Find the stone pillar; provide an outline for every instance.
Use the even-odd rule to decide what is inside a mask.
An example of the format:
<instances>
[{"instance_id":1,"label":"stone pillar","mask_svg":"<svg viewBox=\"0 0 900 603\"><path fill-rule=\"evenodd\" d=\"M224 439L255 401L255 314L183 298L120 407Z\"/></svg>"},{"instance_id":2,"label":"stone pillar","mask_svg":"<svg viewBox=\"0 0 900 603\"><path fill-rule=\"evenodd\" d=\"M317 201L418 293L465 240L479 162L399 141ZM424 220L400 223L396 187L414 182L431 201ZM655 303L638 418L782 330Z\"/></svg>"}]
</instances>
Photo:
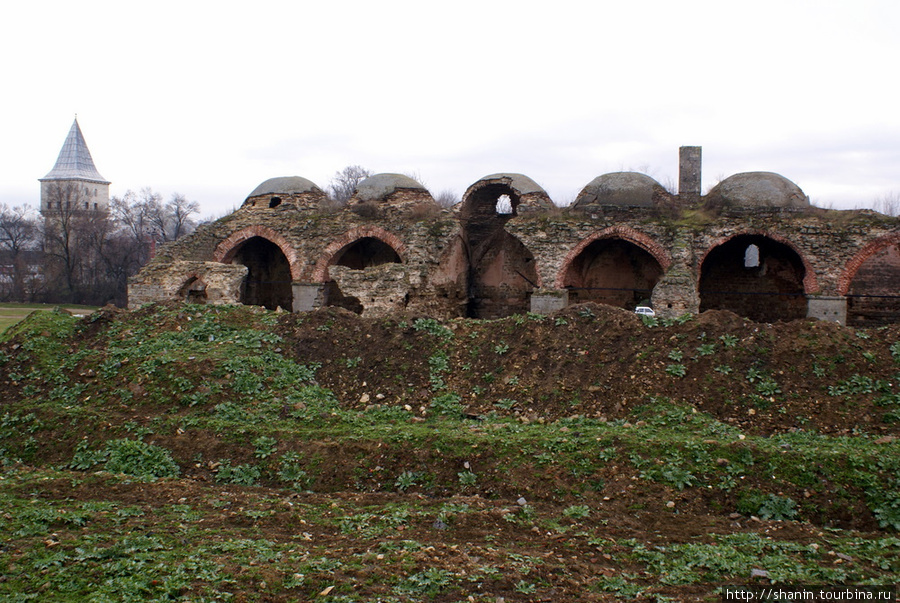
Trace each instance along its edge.
<instances>
[{"instance_id":1,"label":"stone pillar","mask_svg":"<svg viewBox=\"0 0 900 603\"><path fill-rule=\"evenodd\" d=\"M699 313L700 301L696 286L696 280L691 272L679 269L670 269L654 287L651 298L653 308L657 316L663 318L675 318L686 313L694 314Z\"/></svg>"},{"instance_id":2,"label":"stone pillar","mask_svg":"<svg viewBox=\"0 0 900 603\"><path fill-rule=\"evenodd\" d=\"M530 311L536 314L541 314L545 315L564 308L568 305L569 297L568 290L564 289L538 289L532 293L530 301Z\"/></svg>"},{"instance_id":3,"label":"stone pillar","mask_svg":"<svg viewBox=\"0 0 900 603\"><path fill-rule=\"evenodd\" d=\"M293 299L292 312L301 312L310 311L322 307L325 302L325 285L321 283L298 283L294 282L292 286Z\"/></svg>"},{"instance_id":4,"label":"stone pillar","mask_svg":"<svg viewBox=\"0 0 900 603\"><path fill-rule=\"evenodd\" d=\"M679 187L678 194L682 201L690 203L699 200L701 192L701 153L702 147L698 146L680 146L679 167Z\"/></svg>"},{"instance_id":5,"label":"stone pillar","mask_svg":"<svg viewBox=\"0 0 900 603\"><path fill-rule=\"evenodd\" d=\"M822 320L834 321L842 325L846 325L847 319L847 298L843 296L808 296L808 302L807 317Z\"/></svg>"}]
</instances>

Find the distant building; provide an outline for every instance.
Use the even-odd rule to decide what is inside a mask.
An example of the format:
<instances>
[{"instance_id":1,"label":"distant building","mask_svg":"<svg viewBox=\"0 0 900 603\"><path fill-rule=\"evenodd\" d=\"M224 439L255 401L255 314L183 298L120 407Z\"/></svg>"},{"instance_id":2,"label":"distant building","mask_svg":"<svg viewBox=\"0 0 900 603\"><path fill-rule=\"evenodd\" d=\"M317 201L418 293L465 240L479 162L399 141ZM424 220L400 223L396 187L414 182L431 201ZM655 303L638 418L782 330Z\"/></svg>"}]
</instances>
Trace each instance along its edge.
<instances>
[{"instance_id":1,"label":"distant building","mask_svg":"<svg viewBox=\"0 0 900 603\"><path fill-rule=\"evenodd\" d=\"M103 178L96 168L76 118L73 123L53 169L41 179L41 213L45 218L64 212L83 211L108 212L110 203L109 190L110 181Z\"/></svg>"}]
</instances>

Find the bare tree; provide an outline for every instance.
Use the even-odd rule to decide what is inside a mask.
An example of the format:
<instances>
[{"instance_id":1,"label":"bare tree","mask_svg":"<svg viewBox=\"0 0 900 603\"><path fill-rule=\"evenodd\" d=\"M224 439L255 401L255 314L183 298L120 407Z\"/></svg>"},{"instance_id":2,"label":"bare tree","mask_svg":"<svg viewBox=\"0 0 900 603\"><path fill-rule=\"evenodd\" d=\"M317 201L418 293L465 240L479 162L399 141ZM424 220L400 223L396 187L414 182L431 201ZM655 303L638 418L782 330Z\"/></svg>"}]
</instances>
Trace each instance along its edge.
<instances>
[{"instance_id":1,"label":"bare tree","mask_svg":"<svg viewBox=\"0 0 900 603\"><path fill-rule=\"evenodd\" d=\"M112 197L111 204L115 217L134 240L145 243L152 241L163 243L176 240L192 232L197 226L193 216L199 213L199 204L194 201L188 201L184 195L175 192L167 203L162 204L162 195L149 188L144 188L138 193L129 190L121 197Z\"/></svg>"},{"instance_id":2,"label":"bare tree","mask_svg":"<svg viewBox=\"0 0 900 603\"><path fill-rule=\"evenodd\" d=\"M876 199L874 209L879 212L891 216L900 216L900 193L892 191L877 199Z\"/></svg>"},{"instance_id":3,"label":"bare tree","mask_svg":"<svg viewBox=\"0 0 900 603\"><path fill-rule=\"evenodd\" d=\"M199 204L195 201L188 201L186 197L178 193L174 193L171 198L166 204L165 208L167 217L166 241L174 241L194 231L196 227L196 222L192 217L199 213Z\"/></svg>"},{"instance_id":4,"label":"bare tree","mask_svg":"<svg viewBox=\"0 0 900 603\"><path fill-rule=\"evenodd\" d=\"M72 183L60 183L50 190L42 232L43 252L42 265L47 301L51 301L99 305L111 302L124 306L127 295L127 280L150 260L155 244L174 240L191 232L196 226L193 216L199 211L199 205L176 193L164 204L162 195L147 187L136 193L130 190L120 197L110 199L111 212L91 210L83 201L83 189Z\"/></svg>"},{"instance_id":5,"label":"bare tree","mask_svg":"<svg viewBox=\"0 0 900 603\"><path fill-rule=\"evenodd\" d=\"M26 301L26 281L32 272L29 268L29 263L26 256L29 252L33 252L37 240L38 226L35 214L29 206L25 205L10 208L4 203L0 208L0 252L3 256L0 260L1 284L5 285L3 293L4 298L15 301Z\"/></svg>"},{"instance_id":6,"label":"bare tree","mask_svg":"<svg viewBox=\"0 0 900 603\"><path fill-rule=\"evenodd\" d=\"M138 195L129 189L122 197L113 196L110 201L110 206L114 217L124 230L135 240L140 242L149 238L151 230L150 219L143 204L138 201Z\"/></svg>"},{"instance_id":7,"label":"bare tree","mask_svg":"<svg viewBox=\"0 0 900 603\"><path fill-rule=\"evenodd\" d=\"M43 228L43 242L45 278L54 290L50 293L60 301L71 303L86 303L85 295L89 286L92 258L91 242L96 240L96 235L90 232L99 228L106 229L106 225L98 226L97 222L108 220L108 213L82 209L83 195L81 187L74 183L57 183L48 192L49 207L54 209L45 213Z\"/></svg>"},{"instance_id":8,"label":"bare tree","mask_svg":"<svg viewBox=\"0 0 900 603\"><path fill-rule=\"evenodd\" d=\"M446 189L438 193L434 198L438 205L444 208L449 208L459 203L461 199L457 193L451 189Z\"/></svg>"},{"instance_id":9,"label":"bare tree","mask_svg":"<svg viewBox=\"0 0 900 603\"><path fill-rule=\"evenodd\" d=\"M329 196L332 201L342 205L346 203L353 195L359 182L374 174L366 169L358 165L345 167L342 171L336 173L329 185Z\"/></svg>"}]
</instances>

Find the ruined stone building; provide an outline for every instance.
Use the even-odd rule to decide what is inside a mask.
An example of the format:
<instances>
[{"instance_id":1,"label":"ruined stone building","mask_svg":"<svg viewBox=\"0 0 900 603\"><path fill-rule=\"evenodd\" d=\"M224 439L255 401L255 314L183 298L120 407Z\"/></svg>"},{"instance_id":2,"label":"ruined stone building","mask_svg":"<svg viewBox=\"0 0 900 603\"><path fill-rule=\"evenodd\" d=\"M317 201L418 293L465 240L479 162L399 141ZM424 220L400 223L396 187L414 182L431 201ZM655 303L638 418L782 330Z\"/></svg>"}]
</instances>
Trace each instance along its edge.
<instances>
[{"instance_id":1,"label":"ruined stone building","mask_svg":"<svg viewBox=\"0 0 900 603\"><path fill-rule=\"evenodd\" d=\"M319 186L301 177L272 178L257 186L235 212L166 247L129 284L129 307L159 300L250 304L299 312L323 306L341 306L369 317L401 310L443 317L495 318L528 311L546 312L575 303L591 301L629 309L649 303L661 317L722 308L759 321L789 320L809 316L858 325L875 325L900 320L900 219L869 211L831 211L814 208L799 187L780 175L761 171L728 176L705 195L700 193L700 147L681 148L679 191L673 194L647 175L630 172L603 174L584 186L573 205L559 209L535 180L520 174L502 173L485 176L467 188L461 203L450 209L440 208L423 185L401 174L379 174L362 181L347 206L334 209Z\"/></svg>"},{"instance_id":2,"label":"ruined stone building","mask_svg":"<svg viewBox=\"0 0 900 603\"><path fill-rule=\"evenodd\" d=\"M109 210L110 199L109 194L109 182L102 177L96 168L76 118L73 123L53 168L47 175L40 179L41 185L41 195L40 212L46 218L56 216L62 212L81 211L105 212Z\"/></svg>"}]
</instances>

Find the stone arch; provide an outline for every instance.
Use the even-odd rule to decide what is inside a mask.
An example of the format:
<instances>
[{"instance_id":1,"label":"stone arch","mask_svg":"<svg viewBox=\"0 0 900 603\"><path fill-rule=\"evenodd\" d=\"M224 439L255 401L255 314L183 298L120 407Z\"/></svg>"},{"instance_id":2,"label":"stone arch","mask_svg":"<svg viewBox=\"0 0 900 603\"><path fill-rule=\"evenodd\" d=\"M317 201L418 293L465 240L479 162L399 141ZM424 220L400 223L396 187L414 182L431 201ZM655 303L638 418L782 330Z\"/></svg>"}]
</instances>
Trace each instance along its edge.
<instances>
[{"instance_id":1,"label":"stone arch","mask_svg":"<svg viewBox=\"0 0 900 603\"><path fill-rule=\"evenodd\" d=\"M646 235L629 227L615 226L593 234L579 242L567 255L556 277L555 287L569 289L569 300L574 303L589 301L630 309L651 298L652 290L668 269L672 262L670 256L661 245Z\"/></svg>"},{"instance_id":2,"label":"stone arch","mask_svg":"<svg viewBox=\"0 0 900 603\"><path fill-rule=\"evenodd\" d=\"M182 285L178 289L177 294L178 298L188 303L196 303L201 304L206 303L208 299L207 288L207 283L196 273L192 273L184 280Z\"/></svg>"},{"instance_id":3,"label":"stone arch","mask_svg":"<svg viewBox=\"0 0 900 603\"><path fill-rule=\"evenodd\" d=\"M260 305L272 310L279 308L289 310L293 309L293 282L299 279L300 268L296 252L283 236L268 227L255 225L233 234L217 246L214 255L215 259L223 263L238 263L247 267L248 272L241 286L240 302L249 305Z\"/></svg>"},{"instance_id":4,"label":"stone arch","mask_svg":"<svg viewBox=\"0 0 900 603\"><path fill-rule=\"evenodd\" d=\"M407 248L396 235L376 226L367 225L354 228L339 237L326 247L313 271L313 281L325 284L325 305L342 307L351 311L368 316L373 316L404 308L409 300L409 285L405 262Z\"/></svg>"},{"instance_id":5,"label":"stone arch","mask_svg":"<svg viewBox=\"0 0 900 603\"><path fill-rule=\"evenodd\" d=\"M271 228L261 225L254 225L233 233L218 244L213 254L213 260L222 263L231 263L236 253L243 244L253 237L261 237L278 246L286 258L290 267L291 279L296 280L301 280L302 268L297 252L286 238Z\"/></svg>"},{"instance_id":6,"label":"stone arch","mask_svg":"<svg viewBox=\"0 0 900 603\"><path fill-rule=\"evenodd\" d=\"M467 293L466 315L475 318L497 318L530 311L530 293L541 286L534 255L518 238L505 230L505 225L522 212L553 208L552 203L544 190L526 175L505 173L486 176L471 186L464 195L459 212L461 227L468 263L466 278Z\"/></svg>"},{"instance_id":7,"label":"stone arch","mask_svg":"<svg viewBox=\"0 0 900 603\"><path fill-rule=\"evenodd\" d=\"M408 253L407 248L397 236L377 226L366 225L354 228L346 232L327 246L316 263L312 276L312 282L324 283L329 280L328 268L334 264L340 253L356 243L365 239L373 239L387 246L397 255L398 263L405 264Z\"/></svg>"},{"instance_id":8,"label":"stone arch","mask_svg":"<svg viewBox=\"0 0 900 603\"><path fill-rule=\"evenodd\" d=\"M869 242L848 262L840 278L838 285L839 294L847 297L847 325L862 327L877 326L900 322L900 261L900 233L892 233Z\"/></svg>"},{"instance_id":9,"label":"stone arch","mask_svg":"<svg viewBox=\"0 0 900 603\"><path fill-rule=\"evenodd\" d=\"M721 239L707 249L700 263L697 285L701 312L710 309L728 310L754 320L768 322L804 318L807 314L807 295L818 290L817 279L811 265L792 242L779 235L763 231L745 231ZM751 246L755 248L752 253L747 253Z\"/></svg>"},{"instance_id":10,"label":"stone arch","mask_svg":"<svg viewBox=\"0 0 900 603\"><path fill-rule=\"evenodd\" d=\"M502 228L493 232L491 236L475 247L470 240L468 245L467 304L466 313L467 317L493 319L530 311L530 294L542 286L534 255L517 237Z\"/></svg>"}]
</instances>

